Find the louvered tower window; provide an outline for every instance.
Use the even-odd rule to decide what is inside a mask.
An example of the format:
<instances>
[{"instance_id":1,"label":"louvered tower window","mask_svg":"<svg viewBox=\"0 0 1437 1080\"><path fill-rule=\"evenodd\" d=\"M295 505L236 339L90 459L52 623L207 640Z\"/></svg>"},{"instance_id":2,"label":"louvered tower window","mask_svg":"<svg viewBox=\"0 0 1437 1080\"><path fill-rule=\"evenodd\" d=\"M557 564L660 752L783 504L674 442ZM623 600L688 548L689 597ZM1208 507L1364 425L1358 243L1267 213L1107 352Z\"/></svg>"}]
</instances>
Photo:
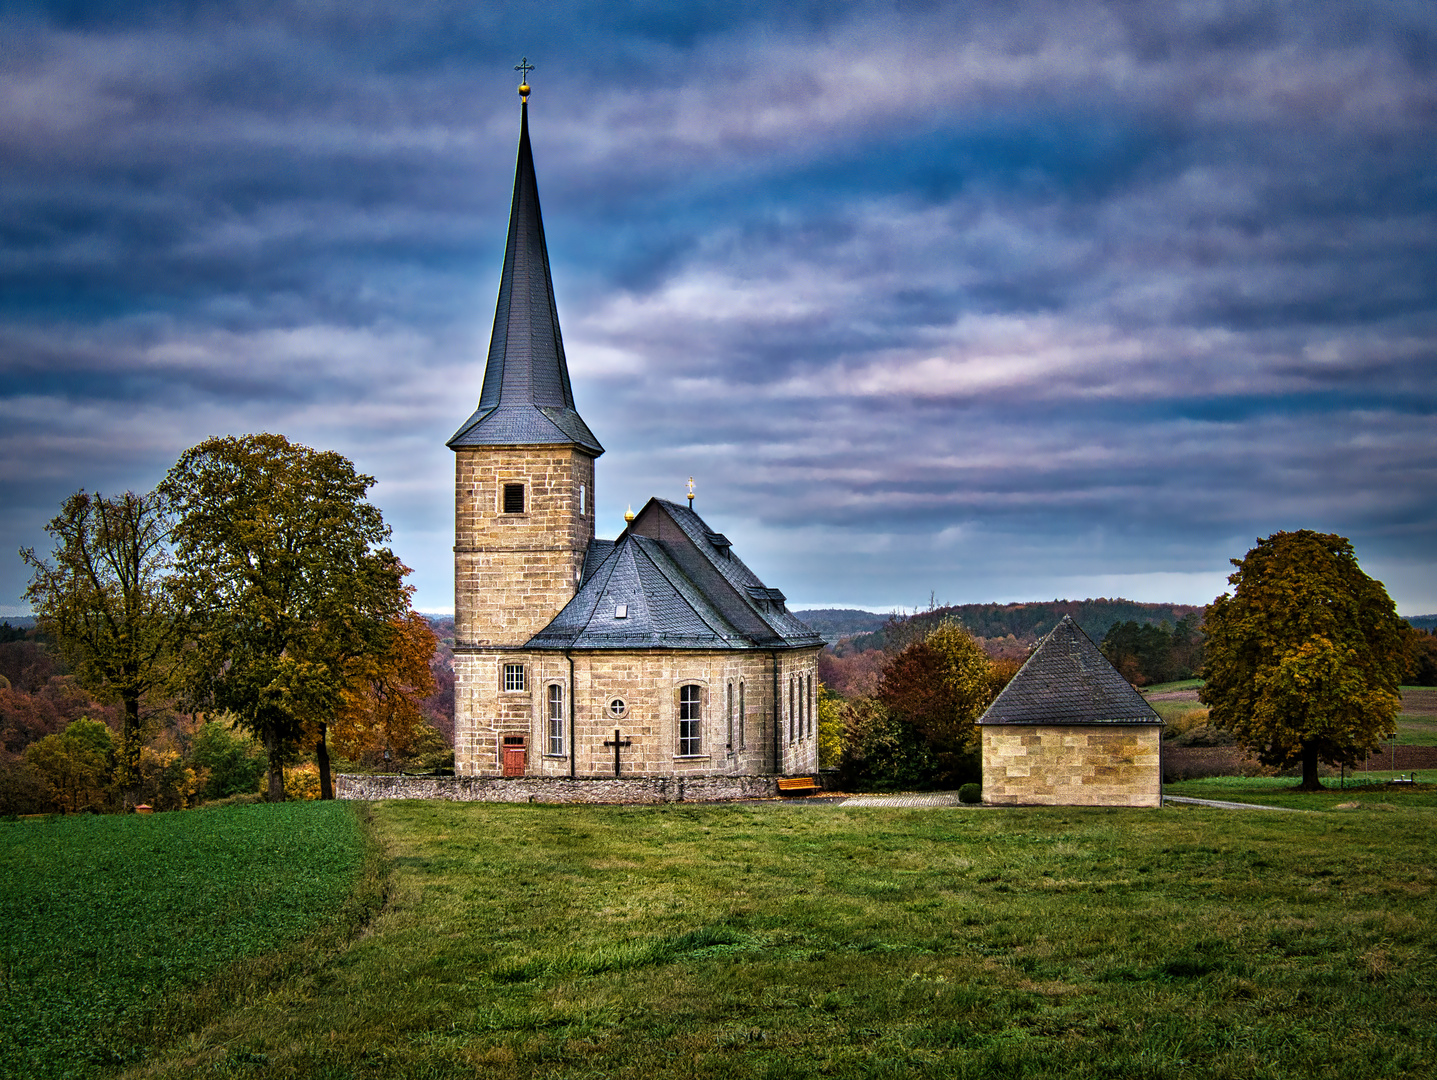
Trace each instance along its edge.
<instances>
[{"instance_id":1,"label":"louvered tower window","mask_svg":"<svg viewBox=\"0 0 1437 1080\"><path fill-rule=\"evenodd\" d=\"M505 484L503 490L503 512L507 514L521 514L525 512L525 486L521 484Z\"/></svg>"}]
</instances>

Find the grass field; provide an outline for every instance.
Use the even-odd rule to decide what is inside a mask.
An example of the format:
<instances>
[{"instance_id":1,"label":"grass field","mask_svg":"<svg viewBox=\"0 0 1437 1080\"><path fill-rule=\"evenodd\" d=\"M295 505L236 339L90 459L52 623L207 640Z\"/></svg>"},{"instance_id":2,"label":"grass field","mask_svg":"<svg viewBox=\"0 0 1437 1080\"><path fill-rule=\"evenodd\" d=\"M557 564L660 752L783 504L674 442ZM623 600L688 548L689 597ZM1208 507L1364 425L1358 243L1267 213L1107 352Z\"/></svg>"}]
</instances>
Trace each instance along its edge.
<instances>
[{"instance_id":1,"label":"grass field","mask_svg":"<svg viewBox=\"0 0 1437 1080\"><path fill-rule=\"evenodd\" d=\"M365 884L367 841L353 809L334 803L230 808L151 816L86 816L0 823L0 962L4 971L0 1001L0 1076L38 1078L99 1075L138 1058L148 1045L188 1028L269 982L316 963L328 949L345 942L379 902L379 892Z\"/></svg>"},{"instance_id":2,"label":"grass field","mask_svg":"<svg viewBox=\"0 0 1437 1080\"><path fill-rule=\"evenodd\" d=\"M930 1076L1362 1077L1431 1075L1437 1067L1437 873L1432 859L1437 810L1408 790L1379 807L1305 815L1179 808L1151 811L1028 809L863 810L781 805L627 808L395 803L376 805L371 823L388 865L388 904L347 948L314 951L204 1016L196 1031L129 1068L127 1077L681 1077ZM110 818L116 828L148 829L154 821ZM310 803L295 813L333 814L334 808ZM65 925L87 918L76 903Z\"/></svg>"},{"instance_id":3,"label":"grass field","mask_svg":"<svg viewBox=\"0 0 1437 1080\"><path fill-rule=\"evenodd\" d=\"M1360 810L1382 812L1428 808L1437 811L1437 770L1426 781L1412 785L1388 786L1389 781L1409 778L1411 773L1375 771L1350 775L1345 782L1336 776L1323 778L1324 791L1304 792L1297 789L1300 781L1292 777L1261 776L1255 777L1212 777L1163 784L1165 795L1178 795L1218 800L1257 803L1305 810Z\"/></svg>"},{"instance_id":4,"label":"grass field","mask_svg":"<svg viewBox=\"0 0 1437 1080\"><path fill-rule=\"evenodd\" d=\"M1398 744L1405 745L1437 746L1437 687L1402 687L1403 707L1398 719Z\"/></svg>"}]
</instances>

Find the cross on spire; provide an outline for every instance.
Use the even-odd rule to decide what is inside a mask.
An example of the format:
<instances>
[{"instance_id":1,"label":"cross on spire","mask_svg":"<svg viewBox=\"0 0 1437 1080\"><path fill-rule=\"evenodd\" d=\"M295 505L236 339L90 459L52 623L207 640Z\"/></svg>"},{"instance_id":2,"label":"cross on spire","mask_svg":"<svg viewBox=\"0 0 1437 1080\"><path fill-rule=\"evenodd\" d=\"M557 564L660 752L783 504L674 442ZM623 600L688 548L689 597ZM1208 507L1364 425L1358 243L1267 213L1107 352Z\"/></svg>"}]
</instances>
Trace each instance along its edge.
<instances>
[{"instance_id":1,"label":"cross on spire","mask_svg":"<svg viewBox=\"0 0 1437 1080\"><path fill-rule=\"evenodd\" d=\"M521 96L526 97L529 89L527 76L530 71L535 70L535 66L528 63L527 56L521 57L521 65L515 65L514 70L521 72L521 83L520 90Z\"/></svg>"}]
</instances>

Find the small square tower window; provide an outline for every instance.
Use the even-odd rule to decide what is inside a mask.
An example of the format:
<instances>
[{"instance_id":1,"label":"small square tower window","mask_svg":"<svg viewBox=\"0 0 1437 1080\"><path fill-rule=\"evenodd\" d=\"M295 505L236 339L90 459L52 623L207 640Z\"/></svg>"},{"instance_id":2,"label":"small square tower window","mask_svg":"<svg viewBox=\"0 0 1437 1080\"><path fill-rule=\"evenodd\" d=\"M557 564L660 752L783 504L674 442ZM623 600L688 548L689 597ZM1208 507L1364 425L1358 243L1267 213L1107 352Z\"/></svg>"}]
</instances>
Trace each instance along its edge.
<instances>
[{"instance_id":1,"label":"small square tower window","mask_svg":"<svg viewBox=\"0 0 1437 1080\"><path fill-rule=\"evenodd\" d=\"M522 692L526 689L525 684L525 670L523 664L505 664L503 674L503 686L505 692Z\"/></svg>"},{"instance_id":2,"label":"small square tower window","mask_svg":"<svg viewBox=\"0 0 1437 1080\"><path fill-rule=\"evenodd\" d=\"M503 512L507 514L521 514L525 512L525 486L521 483L516 484L506 483L503 488Z\"/></svg>"}]
</instances>

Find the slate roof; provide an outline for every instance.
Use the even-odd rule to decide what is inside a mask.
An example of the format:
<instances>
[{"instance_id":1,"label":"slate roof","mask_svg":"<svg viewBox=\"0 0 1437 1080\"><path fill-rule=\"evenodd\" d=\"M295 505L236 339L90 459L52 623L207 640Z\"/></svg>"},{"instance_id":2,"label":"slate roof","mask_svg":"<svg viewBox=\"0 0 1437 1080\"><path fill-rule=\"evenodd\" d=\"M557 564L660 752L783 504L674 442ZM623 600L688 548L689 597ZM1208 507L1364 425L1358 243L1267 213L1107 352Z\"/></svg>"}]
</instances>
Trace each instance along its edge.
<instances>
[{"instance_id":1,"label":"slate roof","mask_svg":"<svg viewBox=\"0 0 1437 1080\"><path fill-rule=\"evenodd\" d=\"M1144 699L1119 673L1075 622L1065 615L977 722L981 725L1008 724L1059 725L1116 724L1160 724L1164 723Z\"/></svg>"},{"instance_id":2,"label":"slate roof","mask_svg":"<svg viewBox=\"0 0 1437 1080\"><path fill-rule=\"evenodd\" d=\"M822 644L822 637L786 610L782 593L766 587L733 553L725 537L712 531L692 509L662 500L651 500L616 541L593 540L586 554L580 589L557 617L526 644L530 648L622 649L645 648L688 648L738 650L814 647Z\"/></svg>"},{"instance_id":3,"label":"slate roof","mask_svg":"<svg viewBox=\"0 0 1437 1080\"><path fill-rule=\"evenodd\" d=\"M506 251L485 373L478 407L448 442L449 447L548 444L576 444L597 455L604 450L576 411L557 314L528 129L526 100L521 108L521 129Z\"/></svg>"}]
</instances>

